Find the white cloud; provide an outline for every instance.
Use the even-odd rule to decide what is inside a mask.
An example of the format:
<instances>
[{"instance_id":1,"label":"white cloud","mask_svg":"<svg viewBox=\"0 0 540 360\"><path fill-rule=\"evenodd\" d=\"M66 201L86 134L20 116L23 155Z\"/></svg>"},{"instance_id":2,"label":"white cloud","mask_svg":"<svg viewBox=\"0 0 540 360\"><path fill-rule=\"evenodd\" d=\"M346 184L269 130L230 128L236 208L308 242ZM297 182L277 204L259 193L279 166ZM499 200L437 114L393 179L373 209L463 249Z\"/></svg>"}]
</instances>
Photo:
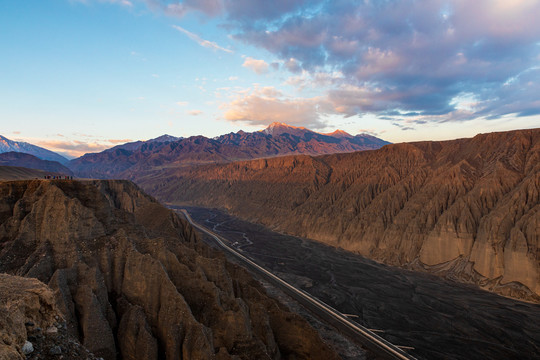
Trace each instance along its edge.
<instances>
[{"instance_id":1,"label":"white cloud","mask_svg":"<svg viewBox=\"0 0 540 360\"><path fill-rule=\"evenodd\" d=\"M97 0L100 2L104 3L108 3L119 4L123 6L132 7L133 5L134 4L130 1L128 0ZM76 2L77 2L85 4L92 2L92 0L71 0L69 1Z\"/></svg>"},{"instance_id":2,"label":"white cloud","mask_svg":"<svg viewBox=\"0 0 540 360\"><path fill-rule=\"evenodd\" d=\"M223 51L229 53L234 53L232 50L224 48L220 46L215 42L203 39L198 35L187 30L181 27L176 25L172 25L173 28L183 33L189 37L192 40L196 42L201 46L206 48L210 48L210 49Z\"/></svg>"}]
</instances>

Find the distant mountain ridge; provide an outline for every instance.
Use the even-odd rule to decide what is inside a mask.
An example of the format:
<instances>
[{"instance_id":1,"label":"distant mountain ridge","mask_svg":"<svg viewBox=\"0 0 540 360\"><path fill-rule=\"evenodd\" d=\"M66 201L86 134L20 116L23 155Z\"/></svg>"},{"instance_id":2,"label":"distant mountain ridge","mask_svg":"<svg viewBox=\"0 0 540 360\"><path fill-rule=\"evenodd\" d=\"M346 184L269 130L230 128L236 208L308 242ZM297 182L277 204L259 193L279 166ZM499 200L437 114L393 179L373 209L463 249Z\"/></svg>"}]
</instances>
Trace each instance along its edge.
<instances>
[{"instance_id":1,"label":"distant mountain ridge","mask_svg":"<svg viewBox=\"0 0 540 360\"><path fill-rule=\"evenodd\" d=\"M50 176L61 175L59 174L48 172L41 170L32 169L23 167L13 166L6 166L0 165L0 182L4 181L25 180L38 179L42 179L46 176Z\"/></svg>"},{"instance_id":2,"label":"distant mountain ridge","mask_svg":"<svg viewBox=\"0 0 540 360\"><path fill-rule=\"evenodd\" d=\"M57 161L43 160L35 156L26 153L14 152L6 152L4 153L0 153L0 166L9 166L24 167L24 168L40 170L47 172L55 173L72 176L73 172L69 169Z\"/></svg>"},{"instance_id":3,"label":"distant mountain ridge","mask_svg":"<svg viewBox=\"0 0 540 360\"><path fill-rule=\"evenodd\" d=\"M25 142L14 141L0 135L0 153L13 152L26 153L37 157L43 160L57 161L62 164L66 164L70 161L68 159L54 152L38 146Z\"/></svg>"},{"instance_id":4,"label":"distant mountain ridge","mask_svg":"<svg viewBox=\"0 0 540 360\"><path fill-rule=\"evenodd\" d=\"M377 149L390 143L381 139L365 134L353 136L342 131L338 131L330 134L321 134L302 127L296 127L280 123L273 123L265 129L251 133L240 131L219 136L211 139L203 136L194 136L187 138L177 138L167 135L154 139L123 144L99 153L87 154L70 162L69 166L80 176L87 177L107 178L122 177L137 178L141 174L166 168L188 166L207 163L224 163L234 161L297 154L317 155Z\"/></svg>"},{"instance_id":5,"label":"distant mountain ridge","mask_svg":"<svg viewBox=\"0 0 540 360\"><path fill-rule=\"evenodd\" d=\"M278 122L271 123L267 128L262 130L258 131L267 135L278 136L286 133L297 136L303 136L306 134L312 133L316 134L316 132L310 130L304 127L298 127Z\"/></svg>"},{"instance_id":6,"label":"distant mountain ridge","mask_svg":"<svg viewBox=\"0 0 540 360\"><path fill-rule=\"evenodd\" d=\"M165 134L156 138L144 141L140 140L139 141L131 142L119 145L118 145L104 151L114 151L118 149L128 150L129 151L133 151L138 149L145 144L154 143L162 143L178 141L183 139L183 137L177 137Z\"/></svg>"}]
</instances>

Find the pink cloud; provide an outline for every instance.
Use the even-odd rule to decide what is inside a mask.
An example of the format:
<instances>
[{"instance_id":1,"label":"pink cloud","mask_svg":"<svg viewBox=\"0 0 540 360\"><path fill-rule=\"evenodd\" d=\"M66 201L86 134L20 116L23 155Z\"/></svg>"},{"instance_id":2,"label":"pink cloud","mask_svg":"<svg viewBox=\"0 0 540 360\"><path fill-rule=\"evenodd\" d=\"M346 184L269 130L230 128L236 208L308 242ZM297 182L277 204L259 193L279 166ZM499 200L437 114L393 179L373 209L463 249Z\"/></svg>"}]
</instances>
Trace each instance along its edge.
<instances>
[{"instance_id":1,"label":"pink cloud","mask_svg":"<svg viewBox=\"0 0 540 360\"><path fill-rule=\"evenodd\" d=\"M235 122L238 121L245 122L254 125L268 125L273 122L281 122L293 125L304 126L317 129L325 126L320 118L320 98L289 98L285 96L279 91L272 87L266 87L264 88L257 88L251 91L242 93L230 102L222 106L225 111L224 115L225 119Z\"/></svg>"},{"instance_id":2,"label":"pink cloud","mask_svg":"<svg viewBox=\"0 0 540 360\"><path fill-rule=\"evenodd\" d=\"M263 74L268 72L269 68L269 64L262 60L255 59L251 57L247 57L244 62L242 66L252 70L253 71L257 74Z\"/></svg>"},{"instance_id":3,"label":"pink cloud","mask_svg":"<svg viewBox=\"0 0 540 360\"><path fill-rule=\"evenodd\" d=\"M70 140L72 141L63 140L29 139L31 140L24 140L36 145L40 146L55 152L65 154L71 157L79 157L87 153L100 152L118 144L122 144L133 140L129 139L108 139L101 142L88 142L77 140Z\"/></svg>"}]
</instances>

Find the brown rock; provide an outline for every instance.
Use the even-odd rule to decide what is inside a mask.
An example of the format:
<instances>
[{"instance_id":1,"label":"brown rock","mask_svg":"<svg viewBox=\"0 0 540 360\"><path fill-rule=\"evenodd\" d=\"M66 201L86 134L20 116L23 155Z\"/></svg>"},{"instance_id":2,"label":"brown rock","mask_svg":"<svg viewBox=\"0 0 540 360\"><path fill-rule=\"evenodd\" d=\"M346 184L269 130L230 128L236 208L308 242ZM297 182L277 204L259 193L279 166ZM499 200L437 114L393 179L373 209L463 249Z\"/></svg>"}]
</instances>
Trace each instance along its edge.
<instances>
[{"instance_id":1,"label":"brown rock","mask_svg":"<svg viewBox=\"0 0 540 360\"><path fill-rule=\"evenodd\" d=\"M123 359L130 360L144 359L153 360L158 360L158 344L152 333L150 326L148 325L144 311L140 306L131 306L123 316L119 326L118 335L120 352Z\"/></svg>"},{"instance_id":2,"label":"brown rock","mask_svg":"<svg viewBox=\"0 0 540 360\"><path fill-rule=\"evenodd\" d=\"M82 344L97 356L102 357L107 360L116 358L116 350L114 338L111 328L102 311L98 300L91 288L86 285L81 285L78 287L74 298L76 303L77 313L80 314L78 318L82 334Z\"/></svg>"},{"instance_id":3,"label":"brown rock","mask_svg":"<svg viewBox=\"0 0 540 360\"><path fill-rule=\"evenodd\" d=\"M24 359L26 358L22 351L22 347L27 341L28 336L26 323L32 327L48 328L56 321L55 316L60 315L56 307L53 292L47 286L36 279L23 278L16 276L12 276L5 274L0 274L0 318L0 359Z\"/></svg>"},{"instance_id":4,"label":"brown rock","mask_svg":"<svg viewBox=\"0 0 540 360\"><path fill-rule=\"evenodd\" d=\"M0 183L0 270L27 276L31 274L49 283L54 292L55 301L65 317L67 331L75 335L88 349L104 359L124 358L209 359L278 359L284 353L291 358L336 359L336 355L302 319L291 320L291 315L264 294L264 289L246 273L225 261L222 255L204 245L190 226L127 181L21 181ZM301 341L303 346L294 349Z\"/></svg>"}]
</instances>

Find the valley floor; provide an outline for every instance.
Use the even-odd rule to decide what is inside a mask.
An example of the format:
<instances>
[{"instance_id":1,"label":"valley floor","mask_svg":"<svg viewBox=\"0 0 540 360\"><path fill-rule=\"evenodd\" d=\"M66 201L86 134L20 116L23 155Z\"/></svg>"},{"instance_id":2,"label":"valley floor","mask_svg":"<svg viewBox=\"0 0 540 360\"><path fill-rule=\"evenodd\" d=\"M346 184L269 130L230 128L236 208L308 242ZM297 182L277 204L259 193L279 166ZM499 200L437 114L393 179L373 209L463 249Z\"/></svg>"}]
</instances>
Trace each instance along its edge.
<instances>
[{"instance_id":1,"label":"valley floor","mask_svg":"<svg viewBox=\"0 0 540 360\"><path fill-rule=\"evenodd\" d=\"M295 286L301 288L342 312L353 315L359 323L371 329L381 330L380 335L395 344L415 347L409 353L420 359L535 359L540 353L540 306L503 297L479 289L475 286L451 282L432 275L404 270L377 263L355 254L316 242L274 232L262 226L243 221L219 211L200 208L187 208L195 220L221 234L256 261Z\"/></svg>"}]
</instances>

